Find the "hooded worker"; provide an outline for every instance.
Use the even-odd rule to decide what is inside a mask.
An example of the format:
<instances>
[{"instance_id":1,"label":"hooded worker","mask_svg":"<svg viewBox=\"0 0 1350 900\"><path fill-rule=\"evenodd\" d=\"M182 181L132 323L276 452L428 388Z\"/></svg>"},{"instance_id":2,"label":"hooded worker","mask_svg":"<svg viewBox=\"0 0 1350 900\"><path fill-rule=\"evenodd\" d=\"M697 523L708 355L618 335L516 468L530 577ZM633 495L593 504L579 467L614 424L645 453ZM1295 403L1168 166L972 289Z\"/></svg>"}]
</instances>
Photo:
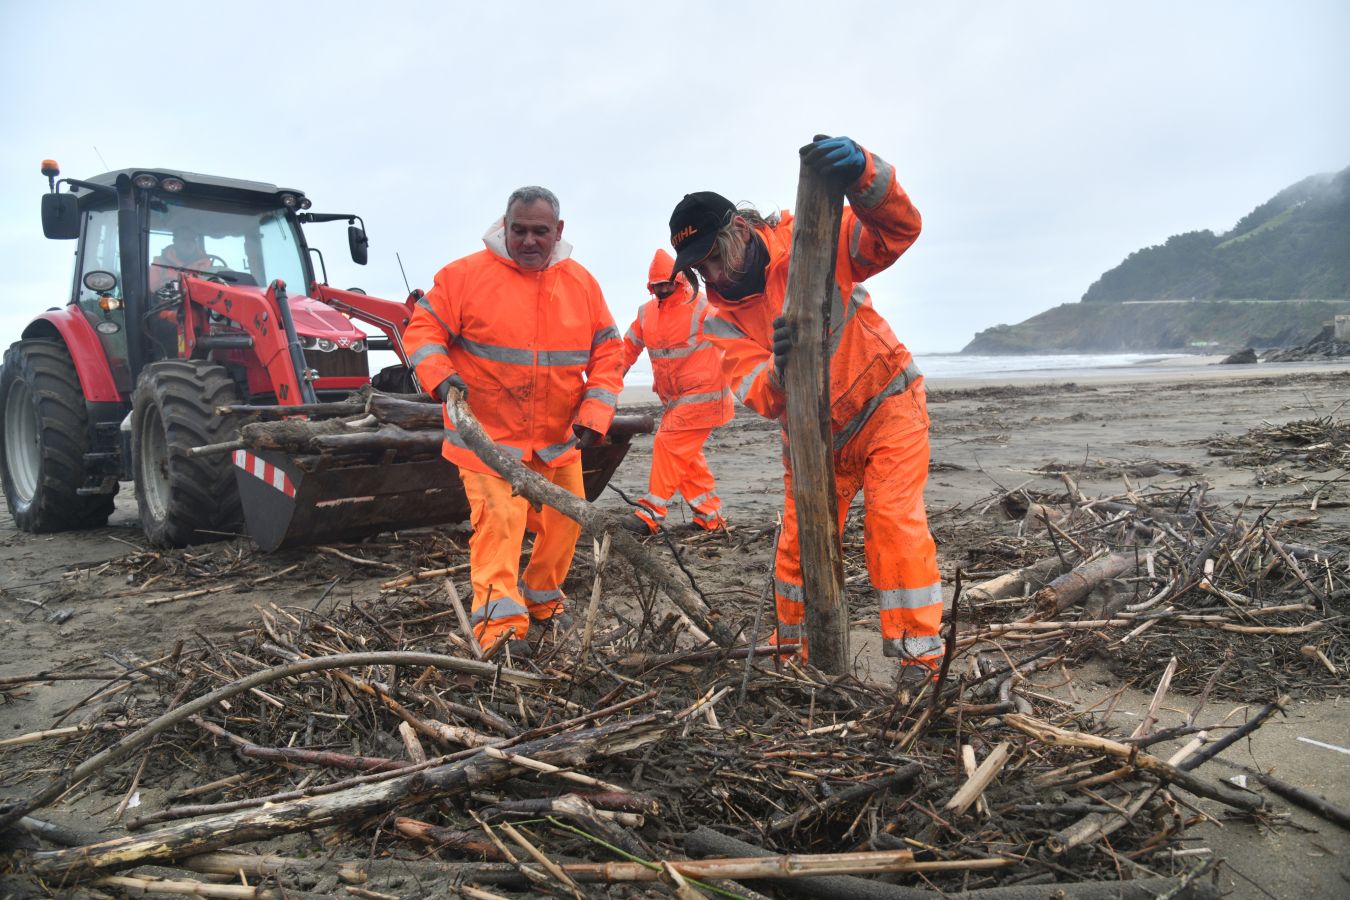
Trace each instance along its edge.
<instances>
[{"instance_id":1,"label":"hooded worker","mask_svg":"<svg viewBox=\"0 0 1350 900\"><path fill-rule=\"evenodd\" d=\"M598 443L610 428L622 383L622 343L597 281L570 256L571 245L561 239L563 225L554 193L532 185L511 193L505 214L484 236L485 249L450 263L437 273L433 288L420 299L402 338L420 383L446 401L452 388L461 392L488 436L531 470L579 497L584 495L580 449ZM566 628L564 584L581 526L550 506L536 512L466 446L445 410L443 456L458 467L471 510L470 558L473 599L471 625L482 648L508 639L513 654L529 654L524 640L532 620ZM537 532L528 564L520 574L520 557L526 527Z\"/></svg>"},{"instance_id":2,"label":"hooded worker","mask_svg":"<svg viewBox=\"0 0 1350 900\"><path fill-rule=\"evenodd\" d=\"M171 242L164 247L151 263L150 286L152 291L178 279L182 271L203 272L212 268L212 261L203 247L203 236L197 228L187 225L181 225L173 229Z\"/></svg>"},{"instance_id":3,"label":"hooded worker","mask_svg":"<svg viewBox=\"0 0 1350 900\"><path fill-rule=\"evenodd\" d=\"M639 534L653 533L664 523L673 496L678 492L693 510L693 525L708 532L725 526L715 482L702 447L713 430L731 420L735 411L722 369L722 352L703 335L703 323L708 311L707 299L692 289L686 276L673 274L673 258L664 250L658 248L650 266L647 287L652 296L639 310L636 318L624 336L624 371L629 370L645 348L652 363L655 390L665 408L654 440L648 493L639 500L634 515L624 521L624 527Z\"/></svg>"},{"instance_id":4,"label":"hooded worker","mask_svg":"<svg viewBox=\"0 0 1350 900\"><path fill-rule=\"evenodd\" d=\"M863 491L865 552L871 585L878 592L883 651L903 663L902 673L926 673L938 665L945 647L938 634L943 604L934 541L928 528L923 500L929 456L928 420L923 379L909 351L874 307L861 282L890 266L918 237L922 220L888 163L848 138L819 136L800 151L804 163L840 183L850 204L843 209L830 296L828 344L833 461L841 532L852 498ZM724 351L724 371L738 399L767 418L786 423L783 374L792 340L783 312L794 224L790 213L767 217L710 191L687 194L675 207L669 224L677 271L695 270L703 277L713 310L704 323L705 334ZM775 566L778 644L802 643L805 602L791 470L784 427L785 507Z\"/></svg>"}]
</instances>

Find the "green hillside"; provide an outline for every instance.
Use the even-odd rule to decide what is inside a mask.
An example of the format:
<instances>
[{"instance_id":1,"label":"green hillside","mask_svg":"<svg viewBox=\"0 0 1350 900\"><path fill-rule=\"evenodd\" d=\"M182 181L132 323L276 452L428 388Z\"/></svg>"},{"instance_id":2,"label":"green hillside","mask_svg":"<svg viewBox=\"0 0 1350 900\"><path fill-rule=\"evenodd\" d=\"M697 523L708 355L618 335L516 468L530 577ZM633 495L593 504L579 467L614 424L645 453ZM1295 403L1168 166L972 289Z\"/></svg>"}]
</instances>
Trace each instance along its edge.
<instances>
[{"instance_id":1,"label":"green hillside","mask_svg":"<svg viewBox=\"0 0 1350 900\"><path fill-rule=\"evenodd\" d=\"M961 352L976 354L1049 354L1060 353L1183 352L1226 353L1246 347L1265 348L1291 346L1306 342L1336 315L1350 315L1350 301L1308 301L1297 300L1279 302L1201 301L1100 303L1065 303L1015 325L999 325L979 333Z\"/></svg>"},{"instance_id":2,"label":"green hillside","mask_svg":"<svg viewBox=\"0 0 1350 900\"><path fill-rule=\"evenodd\" d=\"M1191 350L1226 351L1250 346L1265 348L1296 345L1317 334L1335 314L1350 314L1350 170L1312 176L1286 188L1242 218L1232 230L1221 235L1207 230L1174 235L1161 244L1136 251L1090 286L1079 303L1063 304L1015 325L999 325L978 333L963 353L1149 352Z\"/></svg>"},{"instance_id":3,"label":"green hillside","mask_svg":"<svg viewBox=\"0 0 1350 900\"><path fill-rule=\"evenodd\" d=\"M1266 300L1350 298L1350 167L1338 173L1311 176L1284 190L1249 213L1229 233L1218 235L1206 230L1171 236L1165 243L1136 251L1090 286L1082 298L1084 303L1106 303L1134 300L1194 299L1262 299Z\"/></svg>"}]
</instances>

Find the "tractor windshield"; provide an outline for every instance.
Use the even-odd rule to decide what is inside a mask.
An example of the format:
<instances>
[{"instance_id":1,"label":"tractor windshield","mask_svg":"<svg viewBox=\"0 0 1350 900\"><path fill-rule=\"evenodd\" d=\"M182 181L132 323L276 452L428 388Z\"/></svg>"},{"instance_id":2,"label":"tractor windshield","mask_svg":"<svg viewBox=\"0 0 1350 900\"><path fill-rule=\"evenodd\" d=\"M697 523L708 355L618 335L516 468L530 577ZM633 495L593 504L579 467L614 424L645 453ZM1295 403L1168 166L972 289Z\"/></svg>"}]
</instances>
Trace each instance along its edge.
<instances>
[{"instance_id":1,"label":"tractor windshield","mask_svg":"<svg viewBox=\"0 0 1350 900\"><path fill-rule=\"evenodd\" d=\"M285 281L291 290L303 293L307 287L303 255L296 228L280 206L256 207L183 197L155 199L151 206L149 229L149 287L154 291L177 279L182 271L210 273L235 284L251 284L265 287L278 278Z\"/></svg>"}]
</instances>

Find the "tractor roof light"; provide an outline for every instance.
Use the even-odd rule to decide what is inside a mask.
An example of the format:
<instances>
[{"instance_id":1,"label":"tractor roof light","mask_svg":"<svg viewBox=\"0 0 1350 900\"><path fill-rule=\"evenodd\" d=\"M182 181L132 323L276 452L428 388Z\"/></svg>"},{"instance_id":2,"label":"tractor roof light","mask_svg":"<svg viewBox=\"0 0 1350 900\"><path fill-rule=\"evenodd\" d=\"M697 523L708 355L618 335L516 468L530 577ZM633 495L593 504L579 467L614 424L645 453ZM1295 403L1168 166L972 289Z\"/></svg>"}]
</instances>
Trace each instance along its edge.
<instances>
[{"instance_id":1,"label":"tractor roof light","mask_svg":"<svg viewBox=\"0 0 1350 900\"><path fill-rule=\"evenodd\" d=\"M160 181L155 175L148 173L139 173L133 177L132 182L136 187L146 191L160 187Z\"/></svg>"},{"instance_id":2,"label":"tractor roof light","mask_svg":"<svg viewBox=\"0 0 1350 900\"><path fill-rule=\"evenodd\" d=\"M297 207L299 202L295 194L287 193L280 193L280 201L287 207L293 209Z\"/></svg>"},{"instance_id":3,"label":"tractor roof light","mask_svg":"<svg viewBox=\"0 0 1350 900\"><path fill-rule=\"evenodd\" d=\"M175 193L182 192L185 188L185 182L179 178L170 176L165 178L161 181L160 185L165 191Z\"/></svg>"},{"instance_id":4,"label":"tractor roof light","mask_svg":"<svg viewBox=\"0 0 1350 900\"><path fill-rule=\"evenodd\" d=\"M311 208L312 204L310 200L305 197L301 197L299 203L300 208L306 210Z\"/></svg>"}]
</instances>

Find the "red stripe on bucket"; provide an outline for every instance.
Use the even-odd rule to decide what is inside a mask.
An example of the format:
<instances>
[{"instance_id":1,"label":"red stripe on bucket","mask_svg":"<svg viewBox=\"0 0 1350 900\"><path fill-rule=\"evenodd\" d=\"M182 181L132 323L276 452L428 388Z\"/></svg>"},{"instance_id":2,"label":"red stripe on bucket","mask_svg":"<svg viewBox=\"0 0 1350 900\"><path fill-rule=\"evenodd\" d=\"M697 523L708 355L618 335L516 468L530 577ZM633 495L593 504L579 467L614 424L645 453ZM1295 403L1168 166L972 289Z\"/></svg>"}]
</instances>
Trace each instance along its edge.
<instances>
[{"instance_id":1,"label":"red stripe on bucket","mask_svg":"<svg viewBox=\"0 0 1350 900\"><path fill-rule=\"evenodd\" d=\"M235 465L274 488L293 498L296 494L296 490L292 482L283 470L254 454L242 449L233 451L233 460Z\"/></svg>"}]
</instances>

